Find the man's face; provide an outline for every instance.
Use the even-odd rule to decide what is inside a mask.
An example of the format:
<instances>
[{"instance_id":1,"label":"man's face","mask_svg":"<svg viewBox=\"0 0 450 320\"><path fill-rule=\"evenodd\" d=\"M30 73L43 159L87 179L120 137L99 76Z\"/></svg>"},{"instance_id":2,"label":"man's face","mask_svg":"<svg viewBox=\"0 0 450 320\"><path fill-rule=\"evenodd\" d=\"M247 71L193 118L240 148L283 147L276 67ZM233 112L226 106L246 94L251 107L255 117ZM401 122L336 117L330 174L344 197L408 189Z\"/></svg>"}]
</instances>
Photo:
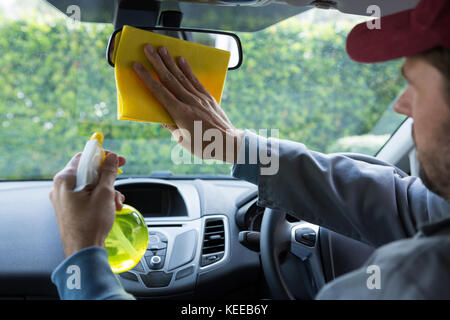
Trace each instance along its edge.
<instances>
[{"instance_id":1,"label":"man's face","mask_svg":"<svg viewBox=\"0 0 450 320\"><path fill-rule=\"evenodd\" d=\"M432 191L450 201L450 107L445 90L445 79L438 70L419 57L408 57L405 62L402 71L409 85L401 97L399 98L394 107L395 111L413 118L414 122L413 127L413 137L417 152L417 158L420 164L420 177L426 186Z\"/></svg>"}]
</instances>

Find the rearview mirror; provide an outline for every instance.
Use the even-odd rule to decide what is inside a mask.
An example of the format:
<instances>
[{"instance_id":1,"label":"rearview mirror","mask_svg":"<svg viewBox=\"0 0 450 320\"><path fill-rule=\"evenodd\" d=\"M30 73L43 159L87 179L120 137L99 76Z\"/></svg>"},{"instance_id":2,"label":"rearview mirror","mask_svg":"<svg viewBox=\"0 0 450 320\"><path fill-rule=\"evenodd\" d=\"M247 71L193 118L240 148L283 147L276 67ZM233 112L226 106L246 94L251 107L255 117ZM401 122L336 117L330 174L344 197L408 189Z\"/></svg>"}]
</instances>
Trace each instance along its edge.
<instances>
[{"instance_id":1,"label":"rearview mirror","mask_svg":"<svg viewBox=\"0 0 450 320\"><path fill-rule=\"evenodd\" d=\"M228 70L238 69L242 63L243 57L241 43L239 38L236 34L227 32L207 30L197 29L178 28L158 27L137 27L137 28L180 39L205 45L230 52L230 58L228 68ZM114 64L112 60L114 49L114 42L116 34L123 29L119 29L114 31L109 40L106 53L106 57L110 65L114 68Z\"/></svg>"}]
</instances>

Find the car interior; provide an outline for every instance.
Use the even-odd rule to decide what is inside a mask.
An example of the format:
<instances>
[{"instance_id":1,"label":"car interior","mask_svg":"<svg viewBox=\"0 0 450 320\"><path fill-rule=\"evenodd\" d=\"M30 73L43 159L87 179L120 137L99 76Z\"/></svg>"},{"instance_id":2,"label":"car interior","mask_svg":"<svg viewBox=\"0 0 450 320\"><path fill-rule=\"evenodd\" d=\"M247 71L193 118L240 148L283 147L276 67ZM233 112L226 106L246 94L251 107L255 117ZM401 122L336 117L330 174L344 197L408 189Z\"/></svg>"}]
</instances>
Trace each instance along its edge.
<instances>
[{"instance_id":1,"label":"car interior","mask_svg":"<svg viewBox=\"0 0 450 320\"><path fill-rule=\"evenodd\" d=\"M148 250L139 263L131 270L118 274L123 287L138 299L288 299L311 300L326 283L361 266L374 250L371 246L290 215L258 206L258 186L230 177L229 166L216 171L192 171L177 172L167 164L169 155L163 160L154 160L155 168L150 167L143 161L130 162L130 168L117 178L115 186L125 197L126 203L138 209L144 217L149 231ZM125 25L153 27L179 28L180 32L170 35L189 39L188 27L237 33L242 43L242 67L229 71L223 100L224 110L239 93L245 97L244 84L237 86L240 69L249 67L253 57L248 45L252 34L277 31L276 26L291 21L299 21L313 12L326 15L329 22L338 17L349 17L351 23L370 20L373 12L366 10L371 5L379 6L382 16L411 8L417 4L417 0L286 0L199 0L177 1L93 0L38 0L48 11L69 21L72 13L70 6L80 7L81 25L105 25L111 33ZM72 149L78 148L91 131L90 121L75 124L80 142L70 148L50 149L43 143L49 162L55 161L55 167L40 162L40 170L28 175L21 173L21 169L38 162L27 149L16 166L0 168L0 299L58 299L58 293L50 278L52 272L65 257L53 208L48 196L53 184L52 177L70 158ZM363 154L356 148L317 149L324 152L341 152L356 160L396 167L399 175L417 175L417 166L411 134L411 119L393 118L391 108L396 95L388 97L381 94L380 101L389 101L381 107L389 113L387 117L378 117L370 127L358 129L360 134L368 134L381 121L392 121L376 148ZM13 128L3 123L17 121L5 113L0 130L5 148L12 146L35 116L26 114L21 128L14 137L6 135ZM249 111L263 127L280 127L284 125L259 118L256 114L259 110L272 120L283 115L281 110L272 113L256 107ZM150 155L152 147L132 146L132 136L110 141L109 147L130 144L129 158L138 148ZM241 104L241 120L236 116L235 126L246 126L245 118L250 116ZM103 53L103 60L97 61L110 73L112 69ZM108 38L93 39L106 50ZM115 99L113 78L108 85L113 89L104 94ZM261 98L260 104L276 105L278 101ZM302 136L283 134L283 138L300 141ZM126 136L126 125L115 120L117 126ZM340 147L346 143L345 136L359 134L343 132ZM10 164L22 154L11 151ZM312 135L320 140L320 122ZM289 58L282 63L293 67L297 62ZM32 145L39 137L39 132L29 138ZM48 133L56 128L48 124L43 124ZM113 117L115 105L111 104L108 116ZM84 96L84 102L92 108L93 102ZM96 105L95 110L106 113L101 105ZM276 86L277 78L266 86ZM286 42L287 50L295 44ZM8 15L8 7L0 7ZM144 130L140 123L135 130ZM162 145L171 138L157 142ZM101 81L94 76L89 81ZM61 41L72 41L61 36ZM40 91L43 96L51 93Z\"/></svg>"}]
</instances>

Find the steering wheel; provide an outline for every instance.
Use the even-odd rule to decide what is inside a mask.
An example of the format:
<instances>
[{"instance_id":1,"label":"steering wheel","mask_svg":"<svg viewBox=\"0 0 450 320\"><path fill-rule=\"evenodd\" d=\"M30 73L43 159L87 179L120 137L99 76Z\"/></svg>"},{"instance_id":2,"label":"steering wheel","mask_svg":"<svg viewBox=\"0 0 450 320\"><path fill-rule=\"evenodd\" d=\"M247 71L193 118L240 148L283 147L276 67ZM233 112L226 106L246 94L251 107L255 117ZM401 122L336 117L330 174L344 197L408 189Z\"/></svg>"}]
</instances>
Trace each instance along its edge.
<instances>
[{"instance_id":1,"label":"steering wheel","mask_svg":"<svg viewBox=\"0 0 450 320\"><path fill-rule=\"evenodd\" d=\"M286 284L282 276L279 255L284 252L289 252L299 258L306 263L307 259L310 266L312 279L317 291L324 283L324 279L320 259L320 253L317 244L319 233L319 227L305 222L295 223L289 223L286 219L286 214L278 210L266 208L262 220L260 236L260 244L261 262L265 278L273 298L277 300L294 300L295 298ZM372 164L392 167L400 177L409 176L398 168L391 165L376 158L364 155L349 153L343 153L341 154L354 160L363 161Z\"/></svg>"},{"instance_id":2,"label":"steering wheel","mask_svg":"<svg viewBox=\"0 0 450 320\"><path fill-rule=\"evenodd\" d=\"M260 234L260 246L261 262L265 278L271 293L273 299L278 300L294 300L295 298L283 278L280 260L280 254L288 252L300 260L303 265L303 270L309 271L303 278L307 281L313 291L316 291L325 283L321 266L319 249L317 243L319 227L305 222L291 223L286 220L286 214L280 211L266 208L263 217Z\"/></svg>"},{"instance_id":3,"label":"steering wheel","mask_svg":"<svg viewBox=\"0 0 450 320\"><path fill-rule=\"evenodd\" d=\"M287 286L281 274L279 256L282 252L289 251L291 238L290 236L291 230L291 226L286 220L286 215L282 212L266 208L263 217L261 228L260 247L262 268L271 293L274 299L279 300L294 300L294 297Z\"/></svg>"}]
</instances>

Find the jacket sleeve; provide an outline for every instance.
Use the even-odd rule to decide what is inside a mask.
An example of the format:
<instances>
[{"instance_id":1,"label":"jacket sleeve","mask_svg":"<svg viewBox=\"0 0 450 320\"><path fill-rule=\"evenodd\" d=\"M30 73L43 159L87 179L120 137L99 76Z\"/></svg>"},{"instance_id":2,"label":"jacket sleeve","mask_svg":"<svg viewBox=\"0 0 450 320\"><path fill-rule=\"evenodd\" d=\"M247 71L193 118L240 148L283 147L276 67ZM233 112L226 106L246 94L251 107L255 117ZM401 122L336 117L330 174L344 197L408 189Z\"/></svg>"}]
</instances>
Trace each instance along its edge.
<instances>
[{"instance_id":1,"label":"jacket sleeve","mask_svg":"<svg viewBox=\"0 0 450 320\"><path fill-rule=\"evenodd\" d=\"M265 207L281 210L308 222L313 223L377 247L389 242L414 235L422 223L438 219L448 214L450 207L445 200L428 191L419 178L413 177L401 178L392 167L371 164L351 159L341 154L332 154L328 155L308 150L303 144L290 141L271 138L267 139L246 130L238 156L238 162L232 168L232 176L257 184L259 196L258 204Z\"/></svg>"},{"instance_id":2,"label":"jacket sleeve","mask_svg":"<svg viewBox=\"0 0 450 320\"><path fill-rule=\"evenodd\" d=\"M130 300L135 298L126 292L118 279L109 266L107 252L104 248L98 247L88 247L77 252L64 260L53 272L51 276L52 282L56 285L59 295L62 300L104 300L108 299L121 300Z\"/></svg>"}]
</instances>

